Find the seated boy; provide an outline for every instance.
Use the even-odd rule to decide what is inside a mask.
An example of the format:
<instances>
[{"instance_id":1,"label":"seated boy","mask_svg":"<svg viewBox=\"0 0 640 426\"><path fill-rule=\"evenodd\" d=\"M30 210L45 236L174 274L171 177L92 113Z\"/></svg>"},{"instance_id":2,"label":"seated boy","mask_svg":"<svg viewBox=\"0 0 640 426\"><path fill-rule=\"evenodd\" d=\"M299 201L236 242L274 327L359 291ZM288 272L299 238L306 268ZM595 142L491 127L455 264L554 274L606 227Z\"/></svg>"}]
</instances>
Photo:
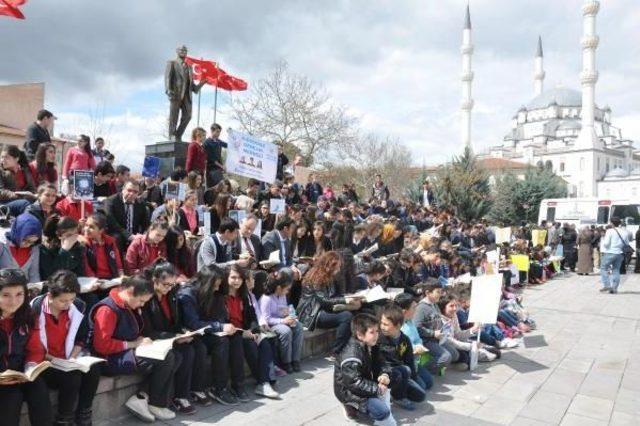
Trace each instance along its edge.
<instances>
[{"instance_id":1,"label":"seated boy","mask_svg":"<svg viewBox=\"0 0 640 426\"><path fill-rule=\"evenodd\" d=\"M433 378L425 366L426 360L422 363L423 355L428 354L428 350L424 346L413 320L417 304L413 297L410 294L404 293L396 296L395 301L403 311L404 322L401 328L402 333L408 337L412 345L416 368L416 376L412 379L426 391L433 386Z\"/></svg>"},{"instance_id":2,"label":"seated boy","mask_svg":"<svg viewBox=\"0 0 640 426\"><path fill-rule=\"evenodd\" d=\"M378 341L378 346L383 362L391 371L391 394L396 404L405 409L410 410L415 409L414 402L422 402L426 397L426 391L413 380L417 375L412 345L409 339L401 330L404 320L403 310L396 303L390 303L382 309L381 322L381 335Z\"/></svg>"},{"instance_id":3,"label":"seated boy","mask_svg":"<svg viewBox=\"0 0 640 426\"><path fill-rule=\"evenodd\" d=\"M395 426L396 422L390 410L388 387L390 383L390 372L381 362L377 348L374 348L378 340L379 326L378 320L373 316L368 314L358 314L352 319L351 326L352 336L346 346L337 354L334 367L334 392L337 398L344 406L346 416L350 419L357 419L359 413L365 414L374 420L374 425ZM382 368L382 373L376 377L373 372Z\"/></svg>"}]
</instances>

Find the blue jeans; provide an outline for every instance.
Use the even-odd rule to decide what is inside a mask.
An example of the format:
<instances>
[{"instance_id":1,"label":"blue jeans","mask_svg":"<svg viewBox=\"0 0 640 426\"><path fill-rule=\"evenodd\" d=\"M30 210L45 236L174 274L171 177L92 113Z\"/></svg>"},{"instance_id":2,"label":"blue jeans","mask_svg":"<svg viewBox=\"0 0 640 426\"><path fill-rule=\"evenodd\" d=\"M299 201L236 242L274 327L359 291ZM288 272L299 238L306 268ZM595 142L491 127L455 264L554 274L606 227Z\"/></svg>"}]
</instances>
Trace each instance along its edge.
<instances>
[{"instance_id":1,"label":"blue jeans","mask_svg":"<svg viewBox=\"0 0 640 426\"><path fill-rule=\"evenodd\" d=\"M602 252L600 269L601 281L603 287L617 291L620 281L620 269L623 259L623 254L603 253ZM611 267L611 280L609 276L609 270Z\"/></svg>"},{"instance_id":2,"label":"blue jeans","mask_svg":"<svg viewBox=\"0 0 640 426\"><path fill-rule=\"evenodd\" d=\"M1 204L8 207L10 212L11 216L16 217L23 213L27 206L31 204L28 200L22 199L18 199L3 203Z\"/></svg>"},{"instance_id":3,"label":"blue jeans","mask_svg":"<svg viewBox=\"0 0 640 426\"><path fill-rule=\"evenodd\" d=\"M414 402L421 402L425 400L427 391L411 378L411 368L405 365L392 367L391 378L391 396L396 400L408 399Z\"/></svg>"},{"instance_id":4,"label":"blue jeans","mask_svg":"<svg viewBox=\"0 0 640 426\"><path fill-rule=\"evenodd\" d=\"M389 408L381 399L377 398L369 398L366 403L366 407L367 413L374 421L380 421L386 419L391 413Z\"/></svg>"},{"instance_id":5,"label":"blue jeans","mask_svg":"<svg viewBox=\"0 0 640 426\"><path fill-rule=\"evenodd\" d=\"M433 377L425 367L426 366L417 366L417 377L414 378L414 380L420 387L426 391L430 389L433 385Z\"/></svg>"},{"instance_id":6,"label":"blue jeans","mask_svg":"<svg viewBox=\"0 0 640 426\"><path fill-rule=\"evenodd\" d=\"M436 372L438 368L444 367L452 362L452 357L451 353L442 347L437 341L433 340L423 340L424 345L429 351L431 358L427 365L432 372Z\"/></svg>"}]
</instances>

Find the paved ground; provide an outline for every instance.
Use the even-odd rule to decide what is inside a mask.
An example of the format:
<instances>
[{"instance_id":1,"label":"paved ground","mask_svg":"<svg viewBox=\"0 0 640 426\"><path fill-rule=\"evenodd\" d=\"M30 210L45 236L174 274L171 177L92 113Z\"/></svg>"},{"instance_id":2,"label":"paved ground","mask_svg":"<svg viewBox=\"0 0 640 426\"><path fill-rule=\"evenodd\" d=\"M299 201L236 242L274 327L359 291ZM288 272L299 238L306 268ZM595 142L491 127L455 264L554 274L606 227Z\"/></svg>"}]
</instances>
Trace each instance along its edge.
<instances>
[{"instance_id":1,"label":"paved ground","mask_svg":"<svg viewBox=\"0 0 640 426\"><path fill-rule=\"evenodd\" d=\"M489 364L482 364L474 373L449 371L444 378L438 378L426 401L413 413L394 408L394 414L399 424L480 425L508 424L517 425L640 425L640 308L640 276L625 276L618 295L600 294L597 276L579 277L573 274L538 287L525 290L525 303L538 323L538 330L526 335L523 347L504 353L502 360ZM168 424L282 425L345 425L340 406L332 392L332 368L325 359L314 359L304 364L305 371L281 381L280 386L283 396L281 401L258 400L230 409L217 404L190 417L181 417ZM128 419L113 424L134 424L134 420Z\"/></svg>"}]
</instances>

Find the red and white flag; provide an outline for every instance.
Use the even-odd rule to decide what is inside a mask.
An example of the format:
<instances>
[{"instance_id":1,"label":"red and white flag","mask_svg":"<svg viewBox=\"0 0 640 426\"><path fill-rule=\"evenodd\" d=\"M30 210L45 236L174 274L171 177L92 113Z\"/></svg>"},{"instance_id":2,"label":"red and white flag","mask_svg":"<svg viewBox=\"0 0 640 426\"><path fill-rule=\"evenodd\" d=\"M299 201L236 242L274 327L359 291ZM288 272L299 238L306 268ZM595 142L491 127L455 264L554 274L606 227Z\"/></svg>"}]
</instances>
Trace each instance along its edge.
<instances>
[{"instance_id":1,"label":"red and white flag","mask_svg":"<svg viewBox=\"0 0 640 426\"><path fill-rule=\"evenodd\" d=\"M24 14L20 11L19 6L25 4L27 0L0 0L0 16L6 16L18 19L25 19Z\"/></svg>"}]
</instances>

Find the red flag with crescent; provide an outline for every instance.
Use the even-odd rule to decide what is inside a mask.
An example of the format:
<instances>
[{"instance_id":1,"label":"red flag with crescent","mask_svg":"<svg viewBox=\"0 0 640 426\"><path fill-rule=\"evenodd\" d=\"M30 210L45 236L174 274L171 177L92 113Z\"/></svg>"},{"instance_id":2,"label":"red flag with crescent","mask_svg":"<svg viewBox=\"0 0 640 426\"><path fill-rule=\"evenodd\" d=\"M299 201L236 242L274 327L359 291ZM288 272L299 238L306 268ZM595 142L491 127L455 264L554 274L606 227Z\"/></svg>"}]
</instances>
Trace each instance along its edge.
<instances>
[{"instance_id":1,"label":"red flag with crescent","mask_svg":"<svg viewBox=\"0 0 640 426\"><path fill-rule=\"evenodd\" d=\"M194 79L199 81L203 80L203 79L207 81L212 78L217 78L222 71L218 67L216 63L212 61L203 60L190 57L186 57L185 60L186 63L192 66L194 77Z\"/></svg>"}]
</instances>

